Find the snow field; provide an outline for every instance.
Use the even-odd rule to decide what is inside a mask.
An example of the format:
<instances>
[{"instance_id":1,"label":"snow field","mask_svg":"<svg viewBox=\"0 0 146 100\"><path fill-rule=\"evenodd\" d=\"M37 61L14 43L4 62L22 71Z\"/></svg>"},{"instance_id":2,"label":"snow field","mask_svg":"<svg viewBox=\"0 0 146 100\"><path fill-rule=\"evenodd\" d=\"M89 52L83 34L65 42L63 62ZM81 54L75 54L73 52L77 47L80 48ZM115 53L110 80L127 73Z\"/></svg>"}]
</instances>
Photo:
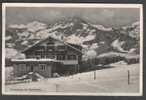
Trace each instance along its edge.
<instances>
[{"instance_id":1,"label":"snow field","mask_svg":"<svg viewBox=\"0 0 146 100\"><path fill-rule=\"evenodd\" d=\"M52 92L57 93L81 93L138 93L139 91L139 64L135 64L129 65L118 63L114 63L116 64L112 64L113 68L106 69L100 70L96 70L96 80L95 77L95 71L88 72L82 73L77 73L79 74L64 77L56 78L52 78L46 79L36 82L25 83L9 85L6 85L6 92L11 92L18 93L21 91L22 94L27 92L31 92L37 93L35 92L48 93ZM130 84L128 84L128 69L130 72Z\"/></svg>"}]
</instances>

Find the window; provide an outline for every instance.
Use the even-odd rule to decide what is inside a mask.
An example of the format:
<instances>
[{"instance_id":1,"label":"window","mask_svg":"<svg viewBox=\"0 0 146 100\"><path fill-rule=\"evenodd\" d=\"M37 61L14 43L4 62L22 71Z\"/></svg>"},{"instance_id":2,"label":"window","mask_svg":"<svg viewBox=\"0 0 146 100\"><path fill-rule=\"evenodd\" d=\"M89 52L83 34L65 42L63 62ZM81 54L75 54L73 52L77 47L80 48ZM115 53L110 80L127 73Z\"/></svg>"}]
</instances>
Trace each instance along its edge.
<instances>
[{"instance_id":1,"label":"window","mask_svg":"<svg viewBox=\"0 0 146 100\"><path fill-rule=\"evenodd\" d=\"M44 64L39 64L40 70L46 70L46 65Z\"/></svg>"},{"instance_id":2,"label":"window","mask_svg":"<svg viewBox=\"0 0 146 100\"><path fill-rule=\"evenodd\" d=\"M26 56L26 58L35 58L35 54L31 53L28 53Z\"/></svg>"},{"instance_id":3,"label":"window","mask_svg":"<svg viewBox=\"0 0 146 100\"><path fill-rule=\"evenodd\" d=\"M46 54L46 58L54 59L55 57L55 55L50 54Z\"/></svg>"},{"instance_id":4,"label":"window","mask_svg":"<svg viewBox=\"0 0 146 100\"><path fill-rule=\"evenodd\" d=\"M47 51L54 51L54 46L47 46Z\"/></svg>"},{"instance_id":5,"label":"window","mask_svg":"<svg viewBox=\"0 0 146 100\"><path fill-rule=\"evenodd\" d=\"M53 46L54 45L54 41L51 39L50 38L47 44L47 46Z\"/></svg>"},{"instance_id":6,"label":"window","mask_svg":"<svg viewBox=\"0 0 146 100\"><path fill-rule=\"evenodd\" d=\"M53 46L55 44L53 42L49 42L48 44L47 42L47 46Z\"/></svg>"},{"instance_id":7,"label":"window","mask_svg":"<svg viewBox=\"0 0 146 100\"><path fill-rule=\"evenodd\" d=\"M26 70L29 71L30 71L31 67L30 69L30 64L26 64Z\"/></svg>"},{"instance_id":8,"label":"window","mask_svg":"<svg viewBox=\"0 0 146 100\"><path fill-rule=\"evenodd\" d=\"M57 60L65 60L65 55L57 55Z\"/></svg>"},{"instance_id":9,"label":"window","mask_svg":"<svg viewBox=\"0 0 146 100\"><path fill-rule=\"evenodd\" d=\"M24 64L19 64L20 67L19 68L20 71L24 71L26 69L26 65Z\"/></svg>"},{"instance_id":10,"label":"window","mask_svg":"<svg viewBox=\"0 0 146 100\"><path fill-rule=\"evenodd\" d=\"M59 51L64 51L65 50L65 46L58 46L57 49Z\"/></svg>"},{"instance_id":11,"label":"window","mask_svg":"<svg viewBox=\"0 0 146 100\"><path fill-rule=\"evenodd\" d=\"M41 52L37 51L36 54L36 58L39 58L37 59L41 58Z\"/></svg>"},{"instance_id":12,"label":"window","mask_svg":"<svg viewBox=\"0 0 146 100\"><path fill-rule=\"evenodd\" d=\"M76 55L68 55L68 60L76 60Z\"/></svg>"},{"instance_id":13,"label":"window","mask_svg":"<svg viewBox=\"0 0 146 100\"><path fill-rule=\"evenodd\" d=\"M43 51L37 51L36 54L36 58L45 58L45 52Z\"/></svg>"},{"instance_id":14,"label":"window","mask_svg":"<svg viewBox=\"0 0 146 100\"><path fill-rule=\"evenodd\" d=\"M25 64L20 64L21 67L25 67Z\"/></svg>"}]
</instances>

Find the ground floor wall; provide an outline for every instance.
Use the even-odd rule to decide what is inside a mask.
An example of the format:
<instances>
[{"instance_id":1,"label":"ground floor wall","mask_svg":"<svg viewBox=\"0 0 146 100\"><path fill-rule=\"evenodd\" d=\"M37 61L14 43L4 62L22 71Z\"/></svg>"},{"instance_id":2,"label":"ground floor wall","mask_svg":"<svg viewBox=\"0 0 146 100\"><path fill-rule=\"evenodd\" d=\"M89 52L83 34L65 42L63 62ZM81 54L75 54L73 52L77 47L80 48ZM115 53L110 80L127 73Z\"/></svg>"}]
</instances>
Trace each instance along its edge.
<instances>
[{"instance_id":1,"label":"ground floor wall","mask_svg":"<svg viewBox=\"0 0 146 100\"><path fill-rule=\"evenodd\" d=\"M52 64L44 63L26 63L28 64L24 63L15 63L14 65L13 63L14 71L14 76L18 77L29 73L30 72L36 72L44 77L51 77L52 75Z\"/></svg>"},{"instance_id":2,"label":"ground floor wall","mask_svg":"<svg viewBox=\"0 0 146 100\"><path fill-rule=\"evenodd\" d=\"M68 64L66 65L62 63L51 63L45 62L47 63L32 62L26 63L23 62L19 63L13 63L14 71L14 75L15 77L19 77L23 75L28 74L30 72L36 72L42 76L48 78L53 77L53 73L57 73L61 76L75 74L75 73L79 73L79 64Z\"/></svg>"}]
</instances>

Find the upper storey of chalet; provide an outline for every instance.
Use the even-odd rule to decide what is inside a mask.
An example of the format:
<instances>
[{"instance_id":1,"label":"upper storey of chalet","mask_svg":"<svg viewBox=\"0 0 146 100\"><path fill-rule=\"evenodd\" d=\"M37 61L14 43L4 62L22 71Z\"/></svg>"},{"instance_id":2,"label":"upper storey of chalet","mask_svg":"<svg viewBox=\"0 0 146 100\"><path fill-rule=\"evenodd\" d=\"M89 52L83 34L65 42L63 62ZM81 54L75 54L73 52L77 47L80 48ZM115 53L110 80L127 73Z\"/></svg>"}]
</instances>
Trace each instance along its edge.
<instances>
[{"instance_id":1,"label":"upper storey of chalet","mask_svg":"<svg viewBox=\"0 0 146 100\"><path fill-rule=\"evenodd\" d=\"M25 49L22 53L24 53L27 59L28 58L50 58L52 56L61 55L63 56L68 55L72 55L81 56L82 54L82 47L79 45L68 43L60 40L50 36L49 37L36 43L33 45Z\"/></svg>"}]
</instances>

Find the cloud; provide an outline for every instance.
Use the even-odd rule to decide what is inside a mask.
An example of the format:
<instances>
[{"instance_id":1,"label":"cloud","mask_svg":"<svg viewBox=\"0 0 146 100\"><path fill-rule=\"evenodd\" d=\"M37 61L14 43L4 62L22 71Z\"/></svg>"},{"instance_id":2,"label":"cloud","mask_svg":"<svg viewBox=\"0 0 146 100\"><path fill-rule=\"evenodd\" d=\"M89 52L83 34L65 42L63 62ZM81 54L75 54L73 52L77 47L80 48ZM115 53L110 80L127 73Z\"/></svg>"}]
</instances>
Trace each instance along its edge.
<instances>
[{"instance_id":1,"label":"cloud","mask_svg":"<svg viewBox=\"0 0 146 100\"><path fill-rule=\"evenodd\" d=\"M63 16L61 12L53 10L49 11L48 10L48 15L53 18L56 17L54 18L58 17L62 17Z\"/></svg>"},{"instance_id":2,"label":"cloud","mask_svg":"<svg viewBox=\"0 0 146 100\"><path fill-rule=\"evenodd\" d=\"M114 26L118 26L125 25L132 22L139 20L139 9L135 8L135 9L124 8L126 9L121 8L117 9L119 8L96 8L90 9L84 8L86 9L80 8L81 9L75 8L49 8L45 7L39 8L31 8L27 7L23 8L18 8L13 7L12 9L11 7L6 9L6 16L7 24L26 24L32 21L37 20L35 21L40 21L44 23L52 23L58 20L63 18L77 16L77 17L81 17L84 19L93 23L96 23L101 24L107 27Z\"/></svg>"},{"instance_id":3,"label":"cloud","mask_svg":"<svg viewBox=\"0 0 146 100\"><path fill-rule=\"evenodd\" d=\"M101 13L101 17L102 16L105 18L110 18L114 17L115 13L113 10L104 9Z\"/></svg>"}]
</instances>

